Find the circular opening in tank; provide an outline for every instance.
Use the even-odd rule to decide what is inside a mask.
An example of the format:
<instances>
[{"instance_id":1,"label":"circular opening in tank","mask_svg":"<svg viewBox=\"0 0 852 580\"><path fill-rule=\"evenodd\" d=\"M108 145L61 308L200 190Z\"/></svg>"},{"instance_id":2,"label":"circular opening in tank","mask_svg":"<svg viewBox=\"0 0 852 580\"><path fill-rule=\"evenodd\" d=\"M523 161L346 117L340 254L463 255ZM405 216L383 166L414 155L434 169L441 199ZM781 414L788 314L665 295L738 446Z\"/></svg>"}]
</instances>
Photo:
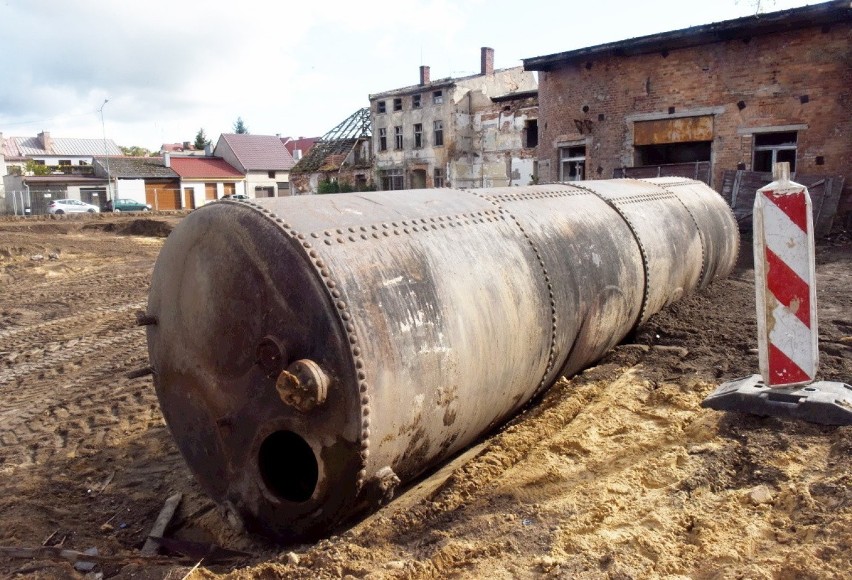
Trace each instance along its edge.
<instances>
[{"instance_id":1,"label":"circular opening in tank","mask_svg":"<svg viewBox=\"0 0 852 580\"><path fill-rule=\"evenodd\" d=\"M290 431L278 431L267 437L261 445L259 452L259 467L262 478L267 487L275 496L291 502L304 502L312 497L318 481L318 464L312 449L302 437Z\"/></svg>"}]
</instances>

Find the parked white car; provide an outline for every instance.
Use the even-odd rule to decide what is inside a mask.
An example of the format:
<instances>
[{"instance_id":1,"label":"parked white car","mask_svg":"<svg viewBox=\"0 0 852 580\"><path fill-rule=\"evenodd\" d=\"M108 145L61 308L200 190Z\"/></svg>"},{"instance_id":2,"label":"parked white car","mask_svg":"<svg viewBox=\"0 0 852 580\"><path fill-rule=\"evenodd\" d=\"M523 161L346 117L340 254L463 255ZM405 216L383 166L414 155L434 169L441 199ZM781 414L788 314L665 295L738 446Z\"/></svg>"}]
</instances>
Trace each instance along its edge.
<instances>
[{"instance_id":1,"label":"parked white car","mask_svg":"<svg viewBox=\"0 0 852 580\"><path fill-rule=\"evenodd\" d=\"M98 206L82 202L82 201L71 199L58 199L50 202L48 209L48 213L53 214L78 213L99 213L100 209Z\"/></svg>"}]
</instances>

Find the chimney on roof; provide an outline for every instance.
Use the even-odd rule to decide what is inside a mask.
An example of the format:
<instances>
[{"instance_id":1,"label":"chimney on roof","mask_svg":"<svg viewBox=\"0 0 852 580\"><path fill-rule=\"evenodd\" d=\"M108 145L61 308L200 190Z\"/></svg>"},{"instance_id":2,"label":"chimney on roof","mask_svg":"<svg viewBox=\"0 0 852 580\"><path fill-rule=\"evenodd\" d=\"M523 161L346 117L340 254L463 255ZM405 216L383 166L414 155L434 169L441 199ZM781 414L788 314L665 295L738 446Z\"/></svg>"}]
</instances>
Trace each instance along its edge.
<instances>
[{"instance_id":1,"label":"chimney on roof","mask_svg":"<svg viewBox=\"0 0 852 580\"><path fill-rule=\"evenodd\" d=\"M187 151L193 149L192 143L188 141L186 141L182 143L184 151Z\"/></svg>"},{"instance_id":2,"label":"chimney on roof","mask_svg":"<svg viewBox=\"0 0 852 580\"><path fill-rule=\"evenodd\" d=\"M293 156L296 161L300 160L302 157L302 150L300 149L296 149L294 150L294 154Z\"/></svg>"},{"instance_id":3,"label":"chimney on roof","mask_svg":"<svg viewBox=\"0 0 852 580\"><path fill-rule=\"evenodd\" d=\"M208 157L213 155L213 147L212 143L207 143L204 150L205 152L205 156L209 156Z\"/></svg>"},{"instance_id":4,"label":"chimney on roof","mask_svg":"<svg viewBox=\"0 0 852 580\"><path fill-rule=\"evenodd\" d=\"M171 164L171 157L170 153L166 152L163 156L163 161L164 167L169 168L170 168Z\"/></svg>"},{"instance_id":5,"label":"chimney on roof","mask_svg":"<svg viewBox=\"0 0 852 580\"><path fill-rule=\"evenodd\" d=\"M420 66L420 85L422 86L430 83L430 66Z\"/></svg>"},{"instance_id":6,"label":"chimney on roof","mask_svg":"<svg viewBox=\"0 0 852 580\"><path fill-rule=\"evenodd\" d=\"M44 150L49 153L52 152L52 140L49 132L43 130L38 136Z\"/></svg>"},{"instance_id":7,"label":"chimney on roof","mask_svg":"<svg viewBox=\"0 0 852 580\"><path fill-rule=\"evenodd\" d=\"M481 74L483 75L492 74L494 71L494 49L487 47L481 47Z\"/></svg>"}]
</instances>

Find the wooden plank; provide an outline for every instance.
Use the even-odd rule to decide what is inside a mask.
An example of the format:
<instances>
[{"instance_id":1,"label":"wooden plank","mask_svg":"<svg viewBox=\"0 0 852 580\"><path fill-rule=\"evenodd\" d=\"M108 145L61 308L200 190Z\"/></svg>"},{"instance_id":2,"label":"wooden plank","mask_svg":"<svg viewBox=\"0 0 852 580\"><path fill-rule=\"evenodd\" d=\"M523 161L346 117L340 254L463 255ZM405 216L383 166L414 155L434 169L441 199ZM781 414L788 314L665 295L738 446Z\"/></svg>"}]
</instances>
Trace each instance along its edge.
<instances>
[{"instance_id":1,"label":"wooden plank","mask_svg":"<svg viewBox=\"0 0 852 580\"><path fill-rule=\"evenodd\" d=\"M149 536L161 537L172 518L178 506L182 499L182 494L179 492L169 497L166 501L162 509L148 535L149 535L140 553L144 556L154 556L160 544Z\"/></svg>"}]
</instances>

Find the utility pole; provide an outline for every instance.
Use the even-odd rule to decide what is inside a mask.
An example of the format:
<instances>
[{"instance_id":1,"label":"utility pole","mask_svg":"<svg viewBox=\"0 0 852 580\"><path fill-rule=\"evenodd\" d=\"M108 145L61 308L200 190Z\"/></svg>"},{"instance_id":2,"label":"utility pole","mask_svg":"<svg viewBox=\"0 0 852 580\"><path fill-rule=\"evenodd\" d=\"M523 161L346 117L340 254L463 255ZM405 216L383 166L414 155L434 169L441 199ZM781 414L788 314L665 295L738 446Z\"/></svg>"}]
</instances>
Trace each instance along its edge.
<instances>
[{"instance_id":1,"label":"utility pole","mask_svg":"<svg viewBox=\"0 0 852 580\"><path fill-rule=\"evenodd\" d=\"M115 209L115 197L111 190L111 180L109 162L109 156L105 132L104 114L103 112L104 106L110 101L106 98L98 110L101 118L104 149L105 155L107 179L107 198L113 200L113 209Z\"/></svg>"}]
</instances>

